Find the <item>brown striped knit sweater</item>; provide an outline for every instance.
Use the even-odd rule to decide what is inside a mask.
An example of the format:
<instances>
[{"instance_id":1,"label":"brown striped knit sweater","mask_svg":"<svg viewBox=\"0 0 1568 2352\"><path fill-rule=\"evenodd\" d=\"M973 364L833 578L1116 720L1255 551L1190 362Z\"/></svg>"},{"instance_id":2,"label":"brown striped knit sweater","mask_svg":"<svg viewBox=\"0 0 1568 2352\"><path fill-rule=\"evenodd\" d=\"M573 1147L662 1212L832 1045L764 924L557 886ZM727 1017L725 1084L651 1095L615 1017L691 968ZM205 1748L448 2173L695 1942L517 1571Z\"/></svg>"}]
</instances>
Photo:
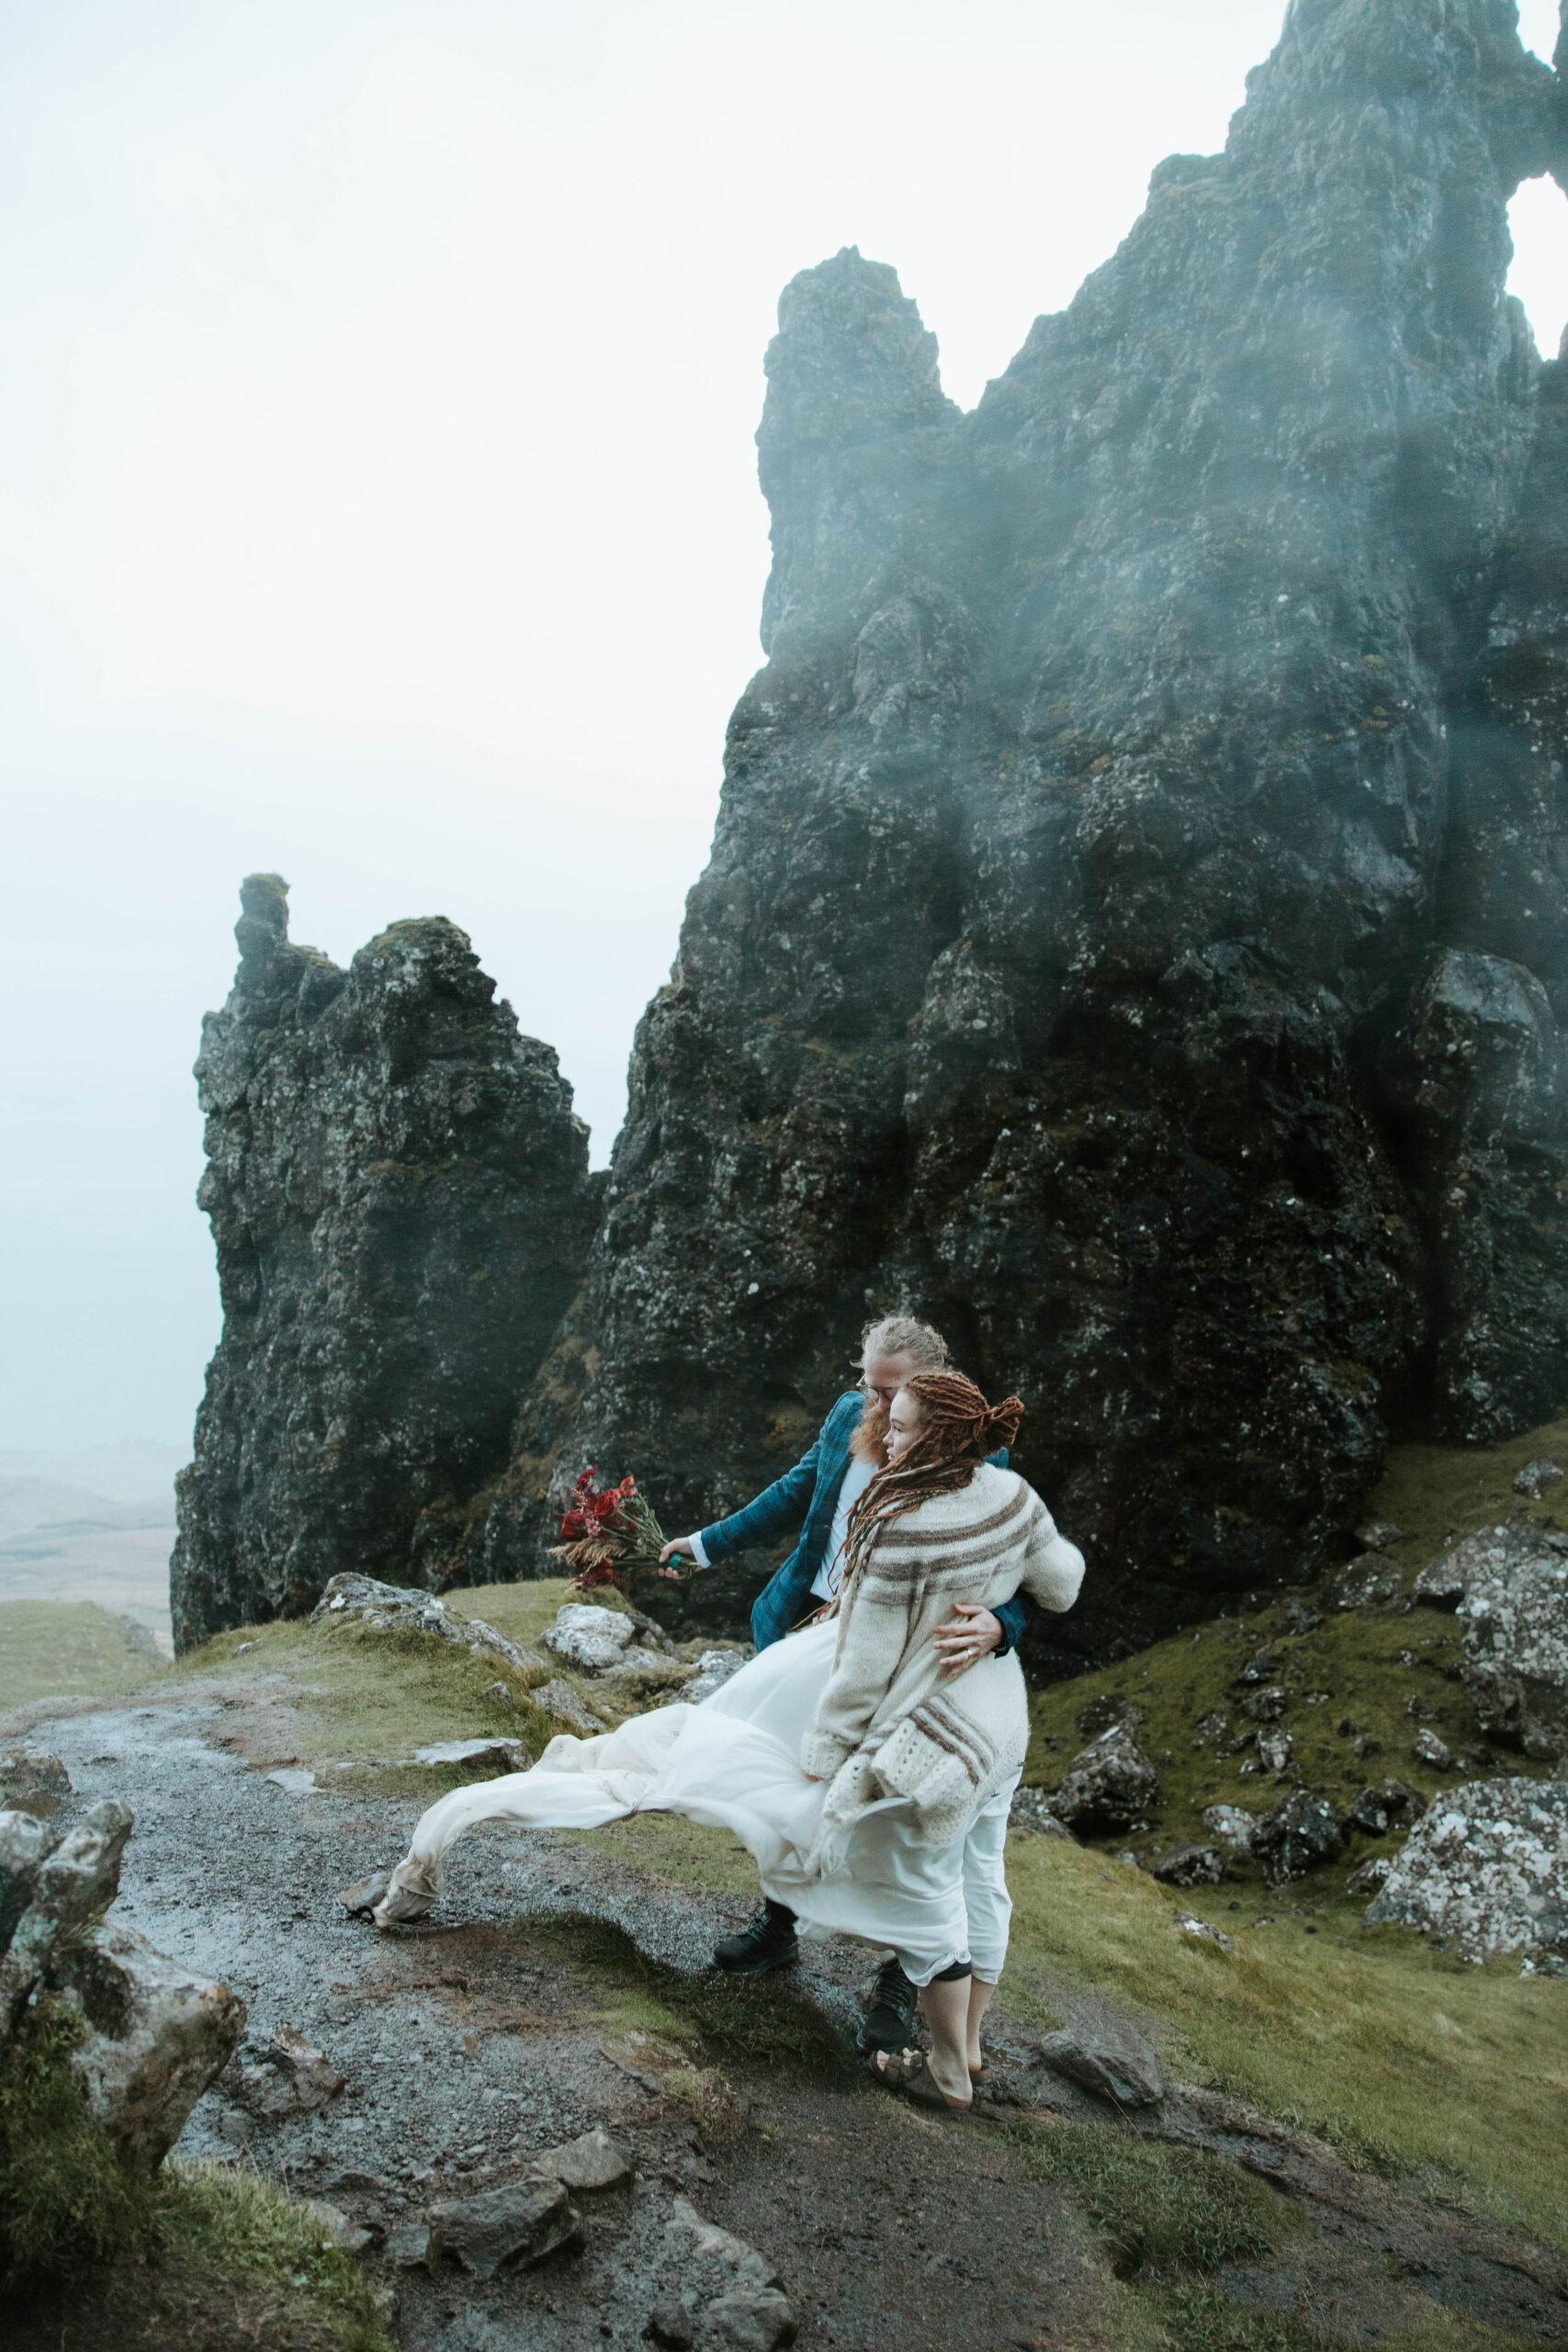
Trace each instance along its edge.
<instances>
[{"instance_id":1,"label":"brown striped knit sweater","mask_svg":"<svg viewBox=\"0 0 1568 2352\"><path fill-rule=\"evenodd\" d=\"M1082 1555L1057 1532L1046 1506L1018 1474L982 1464L966 1488L931 1498L885 1529L869 1557L837 1604L840 1625L833 1668L799 1753L804 1770L829 1781L818 1860L825 1868L841 1857L846 1833L870 1806L894 1797L908 1802L922 1842L943 1846L965 1827L971 1815L1023 1763L1029 1730L1024 1679L1015 1655L987 1657L946 1681L931 1638L961 1600L992 1607L1021 1589L1049 1611L1065 1611L1076 1600L1084 1571Z\"/></svg>"}]
</instances>

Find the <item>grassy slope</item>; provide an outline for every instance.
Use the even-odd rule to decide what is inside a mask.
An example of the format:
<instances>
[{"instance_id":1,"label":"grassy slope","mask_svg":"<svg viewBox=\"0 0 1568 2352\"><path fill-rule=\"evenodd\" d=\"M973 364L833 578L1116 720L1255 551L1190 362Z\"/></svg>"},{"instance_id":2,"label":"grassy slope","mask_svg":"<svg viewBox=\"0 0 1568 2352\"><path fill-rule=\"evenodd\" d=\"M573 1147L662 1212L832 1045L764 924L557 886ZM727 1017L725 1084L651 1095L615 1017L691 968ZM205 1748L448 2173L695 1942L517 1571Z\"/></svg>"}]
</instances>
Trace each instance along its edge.
<instances>
[{"instance_id":1,"label":"grassy slope","mask_svg":"<svg viewBox=\"0 0 1568 2352\"><path fill-rule=\"evenodd\" d=\"M1452 1619L1395 1603L1373 1612L1325 1611L1323 1624L1302 1635L1287 1633L1280 1603L1162 1645L1119 1667L1035 1695L1029 1779L1053 1783L1081 1742L1076 1719L1092 1699L1120 1694L1148 1711L1140 1736L1162 1769L1163 1794L1145 1833L1083 1848L1020 1836L1009 1845L1017 1907L1009 1993L1044 2009L1063 1979L1100 1985L1143 2012L1176 2070L1215 2081L1392 2169L1423 2171L1457 2193L1568 2245L1568 2199L1559 2158L1568 2070L1568 1984L1518 1976L1516 1962L1467 1966L1397 1928L1366 1932L1343 1883L1374 1841L1359 1840L1334 1869L1271 1895L1247 1864L1224 1886L1181 1897L1113 1858L1129 1843L1145 1859L1201 1830L1201 1806L1221 1799L1261 1811L1281 1790L1194 1744L1194 1725L1216 1707L1240 1724L1232 1683L1242 1662L1269 1643L1306 1781L1349 1795L1363 1781L1395 1772L1428 1795L1450 1780L1413 1759L1410 1696L1432 1711L1421 1718L1483 1770L1519 1769L1517 1758L1484 1766L1461 1683ZM409 1644L293 1623L218 1637L181 1664L182 1676L279 1669L302 1689L301 1754L317 1766L405 1757L424 1741L508 1728L536 1743L536 1713L483 1699L494 1670L424 1638ZM1510 1480L1525 1459L1568 1446L1568 1421L1495 1449L1460 1454L1412 1447L1396 1453L1372 1509L1409 1532L1397 1552L1407 1580L1449 1541L1519 1509ZM644 1816L588 1836L668 1876L745 1896L756 1881L733 1840L667 1816ZM457 1593L454 1602L519 1640L536 1638L570 1589L555 1581ZM1182 1932L1176 1916L1193 1908L1235 1939L1234 1955ZM1347 1716L1377 1747L1359 1760L1338 1725ZM434 1795L444 1778L421 1772L409 1780ZM258 1646L234 1662L242 1638Z\"/></svg>"},{"instance_id":2,"label":"grassy slope","mask_svg":"<svg viewBox=\"0 0 1568 2352\"><path fill-rule=\"evenodd\" d=\"M169 1671L163 1660L147 1657L135 1641L141 1630L94 1604L14 1600L0 1602L0 1710L21 1706L37 1698L67 1695L107 1696L134 1690Z\"/></svg>"}]
</instances>

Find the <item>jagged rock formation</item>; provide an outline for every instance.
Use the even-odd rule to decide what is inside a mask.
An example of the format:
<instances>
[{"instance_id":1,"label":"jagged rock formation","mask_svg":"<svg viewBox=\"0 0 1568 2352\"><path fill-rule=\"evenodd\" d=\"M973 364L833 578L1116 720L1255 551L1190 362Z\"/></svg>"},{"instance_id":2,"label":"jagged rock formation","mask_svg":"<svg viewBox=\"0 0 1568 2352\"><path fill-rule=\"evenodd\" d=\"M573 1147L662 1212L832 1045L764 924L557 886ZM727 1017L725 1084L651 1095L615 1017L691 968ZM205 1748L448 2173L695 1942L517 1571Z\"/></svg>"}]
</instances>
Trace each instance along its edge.
<instances>
[{"instance_id":1,"label":"jagged rock formation","mask_svg":"<svg viewBox=\"0 0 1568 2352\"><path fill-rule=\"evenodd\" d=\"M676 968L640 1026L587 1306L522 1419L506 1527L488 1563L527 1569L550 1478L589 1458L645 1479L672 1527L729 1508L791 1458L840 1385L866 1306L908 1302L937 1318L976 1374L1031 1406L1018 1457L1091 1557L1085 1599L1036 1665L1145 1643L1236 1589L1314 1573L1346 1537L1399 1415L1429 1415L1449 1437L1483 1438L1542 1419L1568 1395L1568 1150L1561 1023L1568 1015L1568 810L1562 763L1568 662L1568 395L1505 293L1507 199L1522 175L1568 170L1568 117L1556 74L1520 49L1509 0L1296 0L1220 155L1168 158L1128 240L964 416L940 390L935 344L891 270L847 249L785 289L759 442L775 551L762 623L768 662L735 709L713 860L691 897Z\"/></svg>"},{"instance_id":2,"label":"jagged rock formation","mask_svg":"<svg viewBox=\"0 0 1568 2352\"><path fill-rule=\"evenodd\" d=\"M587 1174L587 1136L550 1047L523 1035L459 930L442 919L398 922L357 953L347 972L287 937L286 885L262 875L243 885L239 973L224 1011L206 1018L197 1072L209 1160L198 1197L212 1221L225 1321L197 1422L195 1461L178 1480L179 1536L170 1568L175 1638L181 1647L221 1627L309 1611L333 1575L353 1569L438 1584L478 1492L503 1468L516 1404L581 1281L598 1188Z\"/></svg>"}]
</instances>

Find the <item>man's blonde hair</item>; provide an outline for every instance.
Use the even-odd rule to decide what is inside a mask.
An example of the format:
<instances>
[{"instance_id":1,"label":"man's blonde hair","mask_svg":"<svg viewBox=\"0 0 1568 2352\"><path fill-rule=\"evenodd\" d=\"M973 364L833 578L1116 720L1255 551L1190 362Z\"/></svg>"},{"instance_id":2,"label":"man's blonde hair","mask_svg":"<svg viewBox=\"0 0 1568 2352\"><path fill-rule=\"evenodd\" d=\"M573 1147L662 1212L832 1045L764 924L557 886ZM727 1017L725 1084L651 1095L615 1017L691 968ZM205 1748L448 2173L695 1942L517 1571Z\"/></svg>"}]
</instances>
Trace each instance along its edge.
<instances>
[{"instance_id":1,"label":"man's blonde hair","mask_svg":"<svg viewBox=\"0 0 1568 2352\"><path fill-rule=\"evenodd\" d=\"M893 1314L869 1324L863 1333L859 1363L863 1372L873 1358L907 1357L915 1370L944 1370L950 1362L948 1345L935 1328L910 1316Z\"/></svg>"}]
</instances>

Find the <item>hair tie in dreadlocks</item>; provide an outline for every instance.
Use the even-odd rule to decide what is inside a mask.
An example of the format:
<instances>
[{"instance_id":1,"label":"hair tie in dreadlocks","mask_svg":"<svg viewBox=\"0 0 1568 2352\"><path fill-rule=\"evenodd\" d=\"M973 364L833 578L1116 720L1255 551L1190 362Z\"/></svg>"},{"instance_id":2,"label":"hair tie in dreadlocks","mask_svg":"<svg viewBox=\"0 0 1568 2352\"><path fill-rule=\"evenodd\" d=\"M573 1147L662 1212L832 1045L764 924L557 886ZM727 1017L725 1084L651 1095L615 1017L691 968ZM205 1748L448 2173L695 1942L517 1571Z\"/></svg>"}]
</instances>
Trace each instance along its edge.
<instances>
[{"instance_id":1,"label":"hair tie in dreadlocks","mask_svg":"<svg viewBox=\"0 0 1568 2352\"><path fill-rule=\"evenodd\" d=\"M989 1453L1013 1442L1025 1408L1021 1399L1011 1395L992 1408L976 1385L959 1373L931 1371L913 1374L903 1385L905 1392L919 1400L922 1421L910 1445L897 1460L878 1471L850 1513L840 1592L869 1556L884 1526L938 1494L963 1490Z\"/></svg>"}]
</instances>

